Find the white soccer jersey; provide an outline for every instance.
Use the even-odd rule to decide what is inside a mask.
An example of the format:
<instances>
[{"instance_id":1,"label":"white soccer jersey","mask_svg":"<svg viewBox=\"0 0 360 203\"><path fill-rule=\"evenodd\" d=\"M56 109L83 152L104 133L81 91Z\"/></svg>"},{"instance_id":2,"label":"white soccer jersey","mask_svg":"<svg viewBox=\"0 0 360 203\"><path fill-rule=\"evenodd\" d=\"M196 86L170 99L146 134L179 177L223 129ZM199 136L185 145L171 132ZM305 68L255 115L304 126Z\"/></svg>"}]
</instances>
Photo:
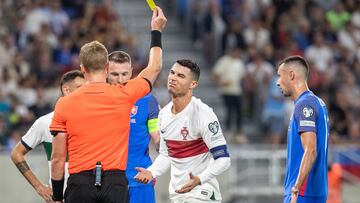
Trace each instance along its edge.
<instances>
[{"instance_id":1,"label":"white soccer jersey","mask_svg":"<svg viewBox=\"0 0 360 203\"><path fill-rule=\"evenodd\" d=\"M53 116L55 112L50 113L39 118L38 118L27 132L21 139L22 144L29 150L30 150L41 144L43 144L47 157L49 168L49 177L51 177L51 161L52 143L52 139L53 137L50 132L49 127L52 121ZM66 188L67 179L69 175L68 174L68 164L66 161L65 166L65 187L63 188ZM50 186L51 184L51 180L49 180Z\"/></svg>"},{"instance_id":2,"label":"white soccer jersey","mask_svg":"<svg viewBox=\"0 0 360 203\"><path fill-rule=\"evenodd\" d=\"M176 193L175 190L180 188L189 181L189 172L196 176L200 175L206 168L214 162L213 156L209 150L215 147L226 145L226 142L216 116L211 108L205 104L199 99L192 97L191 101L183 111L175 115L170 111L173 105L172 101L159 112L159 126L161 138L160 145L160 154L170 159L171 165L171 179L169 187L170 198L171 200L191 198L204 201L221 200L221 196L218 182L215 177L207 181L196 187L190 192L183 194Z\"/></svg>"}]
</instances>

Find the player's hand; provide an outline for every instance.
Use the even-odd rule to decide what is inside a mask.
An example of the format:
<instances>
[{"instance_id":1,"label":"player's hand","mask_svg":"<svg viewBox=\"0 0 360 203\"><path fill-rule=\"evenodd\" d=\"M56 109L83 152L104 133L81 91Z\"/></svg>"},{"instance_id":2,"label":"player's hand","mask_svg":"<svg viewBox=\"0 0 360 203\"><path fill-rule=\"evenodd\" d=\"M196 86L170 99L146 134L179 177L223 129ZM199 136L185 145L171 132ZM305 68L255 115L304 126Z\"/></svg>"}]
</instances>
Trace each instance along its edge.
<instances>
[{"instance_id":1,"label":"player's hand","mask_svg":"<svg viewBox=\"0 0 360 203\"><path fill-rule=\"evenodd\" d=\"M295 187L293 187L292 190L291 195L291 199L290 203L297 203L297 202L299 191L300 190Z\"/></svg>"},{"instance_id":2,"label":"player's hand","mask_svg":"<svg viewBox=\"0 0 360 203\"><path fill-rule=\"evenodd\" d=\"M190 176L190 180L183 186L179 189L174 191L177 193L186 193L191 191L192 189L201 184L200 178L198 176L194 176L191 172L189 175Z\"/></svg>"},{"instance_id":3,"label":"player's hand","mask_svg":"<svg viewBox=\"0 0 360 203\"><path fill-rule=\"evenodd\" d=\"M140 167L139 167L134 168L138 171L138 174L133 178L137 181L141 183L147 184L148 183L153 179L152 174L151 172L145 169Z\"/></svg>"},{"instance_id":4,"label":"player's hand","mask_svg":"<svg viewBox=\"0 0 360 203\"><path fill-rule=\"evenodd\" d=\"M52 196L52 188L49 186L41 183L41 184L35 187L35 189L40 196L48 203L53 203Z\"/></svg>"},{"instance_id":5,"label":"player's hand","mask_svg":"<svg viewBox=\"0 0 360 203\"><path fill-rule=\"evenodd\" d=\"M153 11L152 19L151 24L151 25L152 30L157 30L161 32L162 32L165 27L167 20L161 8L157 6L156 6Z\"/></svg>"}]
</instances>

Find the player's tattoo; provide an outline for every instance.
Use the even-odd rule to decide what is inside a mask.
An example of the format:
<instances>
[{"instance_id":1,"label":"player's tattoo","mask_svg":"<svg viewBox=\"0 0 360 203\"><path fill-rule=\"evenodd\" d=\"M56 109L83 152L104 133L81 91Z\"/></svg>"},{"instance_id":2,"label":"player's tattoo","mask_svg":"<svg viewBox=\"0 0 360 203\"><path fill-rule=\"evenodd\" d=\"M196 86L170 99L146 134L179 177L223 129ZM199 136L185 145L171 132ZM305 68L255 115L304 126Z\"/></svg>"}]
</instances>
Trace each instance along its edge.
<instances>
[{"instance_id":1,"label":"player's tattoo","mask_svg":"<svg viewBox=\"0 0 360 203\"><path fill-rule=\"evenodd\" d=\"M30 170L30 169L26 161L24 159L24 161L17 163L16 162L16 166L21 173L23 174L29 170Z\"/></svg>"}]
</instances>

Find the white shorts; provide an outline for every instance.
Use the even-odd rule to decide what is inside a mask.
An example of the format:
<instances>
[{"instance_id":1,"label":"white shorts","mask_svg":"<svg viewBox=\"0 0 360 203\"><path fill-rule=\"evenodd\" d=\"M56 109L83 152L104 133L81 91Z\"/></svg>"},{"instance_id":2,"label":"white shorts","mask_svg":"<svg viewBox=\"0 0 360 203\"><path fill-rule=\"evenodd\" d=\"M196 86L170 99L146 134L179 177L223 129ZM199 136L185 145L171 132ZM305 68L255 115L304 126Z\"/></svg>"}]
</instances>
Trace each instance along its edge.
<instances>
[{"instance_id":1,"label":"white shorts","mask_svg":"<svg viewBox=\"0 0 360 203\"><path fill-rule=\"evenodd\" d=\"M180 198L173 200L171 200L171 203L221 203L221 201L215 200L208 200L204 201L206 200L193 199L188 197L186 198Z\"/></svg>"}]
</instances>

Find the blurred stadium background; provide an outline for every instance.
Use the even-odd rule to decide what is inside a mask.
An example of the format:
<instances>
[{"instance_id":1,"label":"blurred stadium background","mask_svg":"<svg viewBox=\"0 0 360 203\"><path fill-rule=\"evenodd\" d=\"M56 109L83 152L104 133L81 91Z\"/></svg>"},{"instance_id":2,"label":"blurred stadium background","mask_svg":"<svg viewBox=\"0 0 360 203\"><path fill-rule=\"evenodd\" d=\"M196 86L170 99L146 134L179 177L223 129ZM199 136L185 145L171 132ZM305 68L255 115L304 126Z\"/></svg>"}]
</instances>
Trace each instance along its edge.
<instances>
[{"instance_id":1,"label":"blurred stadium background","mask_svg":"<svg viewBox=\"0 0 360 203\"><path fill-rule=\"evenodd\" d=\"M201 67L200 87L194 93L215 110L221 122L223 130L231 148L232 168L219 178L225 203L282 202L282 186L285 169L285 157L286 129L293 104L282 97L274 85L277 61L291 54L303 55L311 62L310 88L326 102L330 112L331 132L331 143L329 151L329 203L351 203L360 202L360 4L357 0L158 0L155 2L162 6L168 18L167 28L164 33L164 70L153 91L162 106L170 100L165 87L167 71L177 58L189 58L195 60ZM129 52L133 59L133 64L138 71L147 64L151 13L144 0L93 0L89 1L75 0L24 0L20 1L0 0L0 202L8 203L17 202L42 202L35 192L10 161L9 153L36 118L50 112L60 93L58 86L60 75L65 71L79 67L78 53L81 45L90 40L99 40L111 51L120 49ZM222 96L228 94L225 79L232 79L242 91L231 95L239 98L241 125L227 123L227 109ZM43 149L39 147L27 156L32 169L47 183L48 168ZM168 202L168 175L163 175L158 181L156 188L158 203ZM216 75L215 67L229 69ZM235 121L236 114L228 120ZM151 152L155 158L157 152Z\"/></svg>"}]
</instances>

